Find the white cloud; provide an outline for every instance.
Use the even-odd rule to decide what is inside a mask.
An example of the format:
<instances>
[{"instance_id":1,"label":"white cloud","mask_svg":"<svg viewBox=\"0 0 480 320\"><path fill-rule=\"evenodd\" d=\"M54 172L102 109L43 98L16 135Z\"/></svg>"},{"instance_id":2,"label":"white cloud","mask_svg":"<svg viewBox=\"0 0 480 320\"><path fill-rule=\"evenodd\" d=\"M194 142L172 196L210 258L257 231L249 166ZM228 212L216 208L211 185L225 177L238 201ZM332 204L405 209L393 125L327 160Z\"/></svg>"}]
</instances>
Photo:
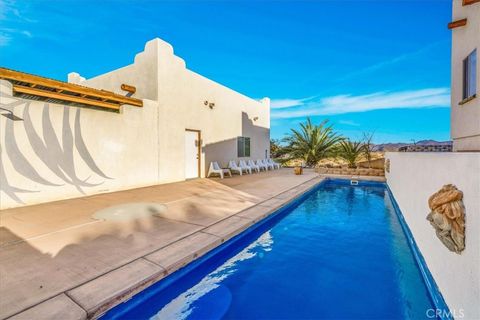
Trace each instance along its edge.
<instances>
[{"instance_id":1,"label":"white cloud","mask_svg":"<svg viewBox=\"0 0 480 320\"><path fill-rule=\"evenodd\" d=\"M0 21L5 19L6 18L5 14L6 10L6 4L4 0L0 0Z\"/></svg>"},{"instance_id":2,"label":"white cloud","mask_svg":"<svg viewBox=\"0 0 480 320\"><path fill-rule=\"evenodd\" d=\"M362 75L371 73L382 69L389 66L420 56L434 49L439 45L443 43L443 41L431 43L423 47L418 50L400 55L374 64L360 69L347 74L336 80L339 81L343 81L348 79L355 78Z\"/></svg>"},{"instance_id":3,"label":"white cloud","mask_svg":"<svg viewBox=\"0 0 480 320\"><path fill-rule=\"evenodd\" d=\"M284 107L279 110L272 110L272 118L285 118L300 117L320 115L330 115L361 112L376 110L392 109L415 108L449 107L450 101L450 92L448 88L430 88L425 89L395 92L380 92L364 95L340 95L302 102L305 99L299 100L301 103L294 106Z\"/></svg>"},{"instance_id":4,"label":"white cloud","mask_svg":"<svg viewBox=\"0 0 480 320\"><path fill-rule=\"evenodd\" d=\"M286 108L294 106L302 105L304 103L305 99L272 99L270 105L272 109L277 109Z\"/></svg>"},{"instance_id":5,"label":"white cloud","mask_svg":"<svg viewBox=\"0 0 480 320\"><path fill-rule=\"evenodd\" d=\"M18 8L19 5L13 0L0 0L0 21L11 27L0 26L0 47L4 47L9 45L12 40L16 39L20 35L30 38L32 38L32 33L24 28L26 27L28 28L30 23L34 22L33 20L29 19L21 14L21 12Z\"/></svg>"},{"instance_id":6,"label":"white cloud","mask_svg":"<svg viewBox=\"0 0 480 320\"><path fill-rule=\"evenodd\" d=\"M339 120L338 123L341 124L352 126L360 126L360 124L354 121L348 120Z\"/></svg>"},{"instance_id":7,"label":"white cloud","mask_svg":"<svg viewBox=\"0 0 480 320\"><path fill-rule=\"evenodd\" d=\"M274 99L270 101L270 107L273 109L277 109L288 108L297 106L302 105L307 101L308 101L314 98L315 97L307 97L309 98L297 99Z\"/></svg>"},{"instance_id":8,"label":"white cloud","mask_svg":"<svg viewBox=\"0 0 480 320\"><path fill-rule=\"evenodd\" d=\"M9 42L10 44L11 37L5 34L0 34L0 47L8 46Z\"/></svg>"}]
</instances>

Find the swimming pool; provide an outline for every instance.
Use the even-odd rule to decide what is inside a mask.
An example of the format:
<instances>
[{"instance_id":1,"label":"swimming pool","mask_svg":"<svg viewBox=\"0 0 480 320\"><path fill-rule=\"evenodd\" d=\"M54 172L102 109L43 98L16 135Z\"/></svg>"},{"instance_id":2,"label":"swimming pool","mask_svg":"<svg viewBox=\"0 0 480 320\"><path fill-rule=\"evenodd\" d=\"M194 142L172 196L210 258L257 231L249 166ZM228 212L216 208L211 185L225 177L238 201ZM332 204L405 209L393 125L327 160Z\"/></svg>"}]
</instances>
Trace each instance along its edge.
<instances>
[{"instance_id":1,"label":"swimming pool","mask_svg":"<svg viewBox=\"0 0 480 320\"><path fill-rule=\"evenodd\" d=\"M303 196L280 210L275 214L196 261L178 271L106 313L101 319L324 319L384 319L427 318L427 310L435 308L418 264L410 247L385 185L378 183L361 183L357 186L352 186L346 180L326 180Z\"/></svg>"}]
</instances>

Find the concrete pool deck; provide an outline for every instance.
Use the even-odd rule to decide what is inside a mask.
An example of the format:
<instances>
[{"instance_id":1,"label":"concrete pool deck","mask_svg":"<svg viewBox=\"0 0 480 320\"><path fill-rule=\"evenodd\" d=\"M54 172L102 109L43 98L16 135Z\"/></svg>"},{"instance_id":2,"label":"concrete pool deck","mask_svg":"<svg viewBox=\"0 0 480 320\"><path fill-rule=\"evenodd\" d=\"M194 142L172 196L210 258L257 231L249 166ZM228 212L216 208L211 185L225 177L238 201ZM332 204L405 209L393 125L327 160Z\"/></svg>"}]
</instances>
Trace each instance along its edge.
<instances>
[{"instance_id":1,"label":"concrete pool deck","mask_svg":"<svg viewBox=\"0 0 480 320\"><path fill-rule=\"evenodd\" d=\"M183 266L262 219L283 205L306 191L323 179L312 170L305 170L304 175L295 176L290 168L263 173L223 179L201 179L129 190L0 211L0 319L81 319L97 317L110 308ZM153 202L166 204L167 210L150 216L132 220L114 221L96 220L91 217L96 211L120 204L134 202Z\"/></svg>"}]
</instances>

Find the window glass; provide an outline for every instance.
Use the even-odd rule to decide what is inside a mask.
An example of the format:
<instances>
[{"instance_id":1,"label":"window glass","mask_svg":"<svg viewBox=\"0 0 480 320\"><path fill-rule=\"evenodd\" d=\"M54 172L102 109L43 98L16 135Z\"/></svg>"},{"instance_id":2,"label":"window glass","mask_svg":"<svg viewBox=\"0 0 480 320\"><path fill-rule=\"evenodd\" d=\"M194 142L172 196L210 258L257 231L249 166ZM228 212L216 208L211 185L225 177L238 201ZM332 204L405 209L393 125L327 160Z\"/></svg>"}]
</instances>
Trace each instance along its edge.
<instances>
[{"instance_id":1,"label":"window glass","mask_svg":"<svg viewBox=\"0 0 480 320\"><path fill-rule=\"evenodd\" d=\"M250 138L246 137L245 140L245 157L250 157Z\"/></svg>"},{"instance_id":2,"label":"window glass","mask_svg":"<svg viewBox=\"0 0 480 320\"><path fill-rule=\"evenodd\" d=\"M468 89L469 97L470 97L476 94L476 83L477 63L477 59L476 50L475 50L470 54L469 59L469 77L468 81L469 85L469 91Z\"/></svg>"},{"instance_id":3,"label":"window glass","mask_svg":"<svg viewBox=\"0 0 480 320\"><path fill-rule=\"evenodd\" d=\"M244 138L242 137L238 137L237 140L237 156L239 157L243 157L244 155Z\"/></svg>"},{"instance_id":4,"label":"window glass","mask_svg":"<svg viewBox=\"0 0 480 320\"><path fill-rule=\"evenodd\" d=\"M250 157L250 138L248 137L237 137L237 156L240 157Z\"/></svg>"},{"instance_id":5,"label":"window glass","mask_svg":"<svg viewBox=\"0 0 480 320\"><path fill-rule=\"evenodd\" d=\"M462 99L468 99L476 94L476 88L477 66L477 54L476 48L468 57L464 59L463 64L463 92Z\"/></svg>"}]
</instances>

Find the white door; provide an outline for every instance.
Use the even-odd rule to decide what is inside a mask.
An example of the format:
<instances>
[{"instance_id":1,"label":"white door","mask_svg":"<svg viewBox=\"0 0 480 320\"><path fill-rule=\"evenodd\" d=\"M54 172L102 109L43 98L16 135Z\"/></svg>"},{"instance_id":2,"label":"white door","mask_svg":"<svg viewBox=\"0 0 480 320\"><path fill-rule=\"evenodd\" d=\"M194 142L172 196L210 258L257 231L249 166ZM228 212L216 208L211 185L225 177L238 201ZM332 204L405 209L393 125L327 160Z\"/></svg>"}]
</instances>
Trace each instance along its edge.
<instances>
[{"instance_id":1,"label":"white door","mask_svg":"<svg viewBox=\"0 0 480 320\"><path fill-rule=\"evenodd\" d=\"M199 177L199 144L198 146L199 140L199 132L195 131L190 131L186 130L185 133L185 175L186 179L197 178Z\"/></svg>"}]
</instances>

